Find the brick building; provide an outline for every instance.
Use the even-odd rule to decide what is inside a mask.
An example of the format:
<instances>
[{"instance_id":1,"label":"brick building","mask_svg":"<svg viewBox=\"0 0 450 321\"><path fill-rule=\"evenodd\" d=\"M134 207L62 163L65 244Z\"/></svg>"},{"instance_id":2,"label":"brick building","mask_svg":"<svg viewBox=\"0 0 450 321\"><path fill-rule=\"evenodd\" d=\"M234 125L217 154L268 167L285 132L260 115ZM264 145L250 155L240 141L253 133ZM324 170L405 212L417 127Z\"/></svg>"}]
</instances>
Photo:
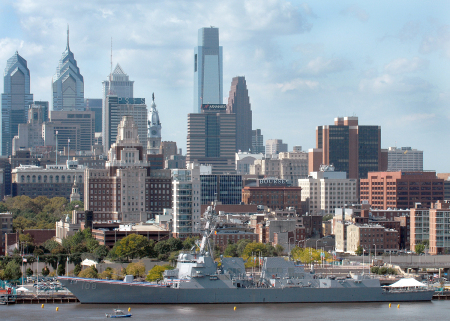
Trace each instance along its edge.
<instances>
[{"instance_id":1,"label":"brick building","mask_svg":"<svg viewBox=\"0 0 450 321\"><path fill-rule=\"evenodd\" d=\"M397 172L369 172L367 179L361 179L360 184L360 196L361 202L366 201L374 208L380 209L397 208L413 208L416 203L420 203L425 207L429 208L433 202L443 200L444 196L444 180L436 178L436 172L407 172L399 171Z\"/></svg>"}]
</instances>

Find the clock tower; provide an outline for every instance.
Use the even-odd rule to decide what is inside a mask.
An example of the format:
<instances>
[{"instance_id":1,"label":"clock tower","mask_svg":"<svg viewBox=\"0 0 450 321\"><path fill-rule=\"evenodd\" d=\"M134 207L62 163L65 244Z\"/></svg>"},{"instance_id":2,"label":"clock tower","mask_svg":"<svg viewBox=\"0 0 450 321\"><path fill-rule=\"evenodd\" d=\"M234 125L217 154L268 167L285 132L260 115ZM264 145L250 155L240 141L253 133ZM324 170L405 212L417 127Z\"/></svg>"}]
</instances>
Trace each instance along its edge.
<instances>
[{"instance_id":1,"label":"clock tower","mask_svg":"<svg viewBox=\"0 0 450 321\"><path fill-rule=\"evenodd\" d=\"M159 118L158 112L156 108L155 99L154 92L152 95L152 103L149 111L148 118L148 125L147 154L160 154L161 136L161 124Z\"/></svg>"}]
</instances>

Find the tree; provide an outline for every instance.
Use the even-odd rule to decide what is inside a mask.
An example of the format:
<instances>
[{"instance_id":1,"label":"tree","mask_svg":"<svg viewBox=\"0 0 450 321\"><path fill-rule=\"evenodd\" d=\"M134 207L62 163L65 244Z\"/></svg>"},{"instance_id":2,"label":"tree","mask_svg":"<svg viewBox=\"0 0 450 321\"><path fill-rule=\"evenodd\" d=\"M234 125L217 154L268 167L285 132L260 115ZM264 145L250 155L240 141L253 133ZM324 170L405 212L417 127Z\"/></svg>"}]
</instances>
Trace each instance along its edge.
<instances>
[{"instance_id":1,"label":"tree","mask_svg":"<svg viewBox=\"0 0 450 321\"><path fill-rule=\"evenodd\" d=\"M200 238L198 237L187 237L183 242L183 249L187 250L191 250L194 247L196 247L196 241Z\"/></svg>"},{"instance_id":2,"label":"tree","mask_svg":"<svg viewBox=\"0 0 450 321\"><path fill-rule=\"evenodd\" d=\"M425 245L421 243L417 244L415 246L415 253L420 255L420 254L424 253L425 247Z\"/></svg>"},{"instance_id":3,"label":"tree","mask_svg":"<svg viewBox=\"0 0 450 321\"><path fill-rule=\"evenodd\" d=\"M244 250L247 245L248 244L252 242L248 239L242 239L237 242L237 255L240 257L242 257L243 253Z\"/></svg>"},{"instance_id":4,"label":"tree","mask_svg":"<svg viewBox=\"0 0 450 321\"><path fill-rule=\"evenodd\" d=\"M5 270L4 268L4 272L3 279L6 280L19 280L22 275L20 266L15 260L11 260L6 266Z\"/></svg>"},{"instance_id":5,"label":"tree","mask_svg":"<svg viewBox=\"0 0 450 321\"><path fill-rule=\"evenodd\" d=\"M127 275L133 275L135 278L138 277L144 276L145 272L145 266L142 261L140 261L136 263L131 263L127 265L126 270Z\"/></svg>"},{"instance_id":6,"label":"tree","mask_svg":"<svg viewBox=\"0 0 450 321\"><path fill-rule=\"evenodd\" d=\"M107 246L103 245L99 245L93 252L93 254L97 257L99 261L101 261L107 256L109 252L109 248Z\"/></svg>"},{"instance_id":7,"label":"tree","mask_svg":"<svg viewBox=\"0 0 450 321\"><path fill-rule=\"evenodd\" d=\"M41 272L42 272L42 274L44 277L48 275L49 275L50 271L48 267L46 266L44 266L44 267Z\"/></svg>"},{"instance_id":8,"label":"tree","mask_svg":"<svg viewBox=\"0 0 450 321\"><path fill-rule=\"evenodd\" d=\"M363 254L364 251L361 245L358 245L357 250L356 249L355 254L359 256Z\"/></svg>"},{"instance_id":9,"label":"tree","mask_svg":"<svg viewBox=\"0 0 450 321\"><path fill-rule=\"evenodd\" d=\"M147 238L141 235L135 234L130 234L115 244L113 254L114 255L119 258L127 258L127 260L135 258L142 258L148 253L150 244Z\"/></svg>"},{"instance_id":10,"label":"tree","mask_svg":"<svg viewBox=\"0 0 450 321\"><path fill-rule=\"evenodd\" d=\"M238 248L237 244L228 244L226 248L225 247L224 256L227 257L236 257L238 256L237 252L237 248Z\"/></svg>"},{"instance_id":11,"label":"tree","mask_svg":"<svg viewBox=\"0 0 450 321\"><path fill-rule=\"evenodd\" d=\"M152 282L163 279L163 272L166 270L170 270L174 268L169 265L165 265L163 266L157 265L155 265L151 270L150 269L146 278L147 281Z\"/></svg>"},{"instance_id":12,"label":"tree","mask_svg":"<svg viewBox=\"0 0 450 321\"><path fill-rule=\"evenodd\" d=\"M59 264L57 270L57 275L60 276L64 275L65 273L65 264Z\"/></svg>"},{"instance_id":13,"label":"tree","mask_svg":"<svg viewBox=\"0 0 450 321\"><path fill-rule=\"evenodd\" d=\"M78 276L78 275L81 271L81 266L80 264L76 264L74 268L74 275L77 276Z\"/></svg>"},{"instance_id":14,"label":"tree","mask_svg":"<svg viewBox=\"0 0 450 321\"><path fill-rule=\"evenodd\" d=\"M33 275L33 271L30 267L26 269L26 276L29 277Z\"/></svg>"},{"instance_id":15,"label":"tree","mask_svg":"<svg viewBox=\"0 0 450 321\"><path fill-rule=\"evenodd\" d=\"M183 247L183 242L178 238L170 238L167 242L170 248L170 252L177 251L181 250Z\"/></svg>"},{"instance_id":16,"label":"tree","mask_svg":"<svg viewBox=\"0 0 450 321\"><path fill-rule=\"evenodd\" d=\"M79 271L78 277L83 278L97 278L98 276L98 272L94 266L91 266L85 269L80 272Z\"/></svg>"},{"instance_id":17,"label":"tree","mask_svg":"<svg viewBox=\"0 0 450 321\"><path fill-rule=\"evenodd\" d=\"M156 254L166 254L170 252L170 245L167 241L163 240L155 244L155 250Z\"/></svg>"}]
</instances>

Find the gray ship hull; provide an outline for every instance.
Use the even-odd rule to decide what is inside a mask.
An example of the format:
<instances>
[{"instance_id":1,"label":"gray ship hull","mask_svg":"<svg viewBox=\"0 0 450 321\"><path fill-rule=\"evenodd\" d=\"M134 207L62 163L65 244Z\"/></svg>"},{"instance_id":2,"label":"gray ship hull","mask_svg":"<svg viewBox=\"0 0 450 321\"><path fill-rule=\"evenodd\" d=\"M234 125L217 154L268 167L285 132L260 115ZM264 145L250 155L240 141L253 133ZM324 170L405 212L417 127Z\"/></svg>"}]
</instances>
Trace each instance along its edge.
<instances>
[{"instance_id":1,"label":"gray ship hull","mask_svg":"<svg viewBox=\"0 0 450 321\"><path fill-rule=\"evenodd\" d=\"M346 302L394 302L417 301L431 301L434 291L429 290L392 292L384 290L380 287L368 287L362 286L358 287L320 288L296 287L272 288L231 288L227 287L209 288L198 287L182 288L165 287L144 283L129 283L113 281L60 277L59 281L66 287L84 304L217 304L228 303L232 304L241 303L313 303Z\"/></svg>"}]
</instances>

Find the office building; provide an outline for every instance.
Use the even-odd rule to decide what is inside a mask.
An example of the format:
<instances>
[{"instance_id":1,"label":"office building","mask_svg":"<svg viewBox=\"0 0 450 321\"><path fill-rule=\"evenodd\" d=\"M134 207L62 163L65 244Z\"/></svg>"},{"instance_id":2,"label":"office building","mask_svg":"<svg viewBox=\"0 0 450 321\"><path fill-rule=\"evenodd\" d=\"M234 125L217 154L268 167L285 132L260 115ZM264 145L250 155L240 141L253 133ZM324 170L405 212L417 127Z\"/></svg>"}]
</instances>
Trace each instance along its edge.
<instances>
[{"instance_id":1,"label":"office building","mask_svg":"<svg viewBox=\"0 0 450 321\"><path fill-rule=\"evenodd\" d=\"M333 165L337 171L348 173L348 178L356 179L363 178L367 178L367 173L370 172L382 171L387 169L387 157L381 150L381 126L360 126L358 123L358 117L342 117L335 118L334 125L317 126L316 131L316 149L309 150L309 172L314 172L319 171L320 165Z\"/></svg>"},{"instance_id":2,"label":"office building","mask_svg":"<svg viewBox=\"0 0 450 321\"><path fill-rule=\"evenodd\" d=\"M222 175L202 174L200 175L201 187L201 205L209 205L216 200L224 205L233 205L240 204L242 200L242 175L236 175L226 174Z\"/></svg>"},{"instance_id":3,"label":"office building","mask_svg":"<svg viewBox=\"0 0 450 321\"><path fill-rule=\"evenodd\" d=\"M236 152L242 151L243 152L249 152L252 148L252 112L245 77L241 76L232 78L231 87L229 94L227 108L227 113L232 113L236 114Z\"/></svg>"},{"instance_id":4,"label":"office building","mask_svg":"<svg viewBox=\"0 0 450 321\"><path fill-rule=\"evenodd\" d=\"M27 123L18 125L18 135L14 136L12 143L12 148L14 155L16 151L23 149L30 149L34 153L36 152L36 148L44 145L44 140L42 128L43 120L44 116L43 115L45 111L42 106L36 105L31 105L27 111L28 117Z\"/></svg>"},{"instance_id":5,"label":"office building","mask_svg":"<svg viewBox=\"0 0 450 321\"><path fill-rule=\"evenodd\" d=\"M202 105L207 104L223 104L223 69L222 46L219 46L219 28L209 27L207 28L202 28L198 30L198 45L194 50L194 113L200 113Z\"/></svg>"},{"instance_id":6,"label":"office building","mask_svg":"<svg viewBox=\"0 0 450 321\"><path fill-rule=\"evenodd\" d=\"M49 102L47 101L34 101L33 105L35 106L39 106L41 108L42 112L41 111L42 122L50 121L49 120Z\"/></svg>"},{"instance_id":7,"label":"office building","mask_svg":"<svg viewBox=\"0 0 450 321\"><path fill-rule=\"evenodd\" d=\"M235 154L236 168L237 174L242 175L246 175L250 174L250 167L254 164L256 160L261 160L265 157L264 156L263 154L252 154L248 152L239 152Z\"/></svg>"},{"instance_id":8,"label":"office building","mask_svg":"<svg viewBox=\"0 0 450 321\"><path fill-rule=\"evenodd\" d=\"M305 202L307 212L312 215L322 215L333 214L336 208L344 207L347 204L354 204L358 203L358 183L356 179L346 179L346 172L336 172L332 166L322 166L320 172L312 172L308 178L298 179L298 186L302 188L302 202Z\"/></svg>"},{"instance_id":9,"label":"office building","mask_svg":"<svg viewBox=\"0 0 450 321\"><path fill-rule=\"evenodd\" d=\"M18 132L18 125L27 123L27 112L29 107L33 101L33 96L30 92L30 72L27 66L27 61L19 55L17 50L14 55L8 59L4 74L4 90L2 94L1 109L1 127L0 152L2 156L9 156L12 152L12 141L14 137Z\"/></svg>"},{"instance_id":10,"label":"office building","mask_svg":"<svg viewBox=\"0 0 450 321\"><path fill-rule=\"evenodd\" d=\"M212 165L212 174L235 173L235 157L236 135L236 114L226 114L226 105L222 104L218 105L202 105L202 113L194 113L188 114L188 125L187 148L186 162Z\"/></svg>"},{"instance_id":11,"label":"office building","mask_svg":"<svg viewBox=\"0 0 450 321\"><path fill-rule=\"evenodd\" d=\"M254 154L265 154L265 148L264 143L263 136L261 133L261 129L254 129L256 130L252 130L252 145L251 152Z\"/></svg>"},{"instance_id":12,"label":"office building","mask_svg":"<svg viewBox=\"0 0 450 321\"><path fill-rule=\"evenodd\" d=\"M282 142L282 140L278 139L270 139L266 141L265 154L267 159L268 158L277 158L277 155L281 152L287 152L288 150L288 145Z\"/></svg>"},{"instance_id":13,"label":"office building","mask_svg":"<svg viewBox=\"0 0 450 321\"><path fill-rule=\"evenodd\" d=\"M360 198L361 202L367 201L373 208L381 209L396 208L414 208L416 203L420 203L424 207L429 208L431 204L444 199L444 180L437 177L435 172L411 172L399 171L397 172L369 172L367 179L360 179Z\"/></svg>"},{"instance_id":14,"label":"office building","mask_svg":"<svg viewBox=\"0 0 450 321\"><path fill-rule=\"evenodd\" d=\"M403 147L399 148L395 147L389 147L387 152L388 158L388 166L387 171L423 171L423 152L416 149L412 149L411 147Z\"/></svg>"},{"instance_id":15,"label":"office building","mask_svg":"<svg viewBox=\"0 0 450 321\"><path fill-rule=\"evenodd\" d=\"M128 98L133 98L133 91L134 81L130 81L128 76L123 70L121 66L117 64L113 72L108 76L108 80L102 82L103 101L105 102L108 95L115 95L119 97Z\"/></svg>"},{"instance_id":16,"label":"office building","mask_svg":"<svg viewBox=\"0 0 450 321\"><path fill-rule=\"evenodd\" d=\"M170 157L174 155L178 155L177 143L176 142L168 141L162 141L160 145L160 149L159 154L161 154L163 155L163 159L166 160L170 158Z\"/></svg>"},{"instance_id":17,"label":"office building","mask_svg":"<svg viewBox=\"0 0 450 321\"><path fill-rule=\"evenodd\" d=\"M55 111L84 111L84 80L73 54L70 49L69 42L69 28L67 31L67 42L66 49L63 53L60 60L55 74L52 80L53 103L52 110Z\"/></svg>"},{"instance_id":18,"label":"office building","mask_svg":"<svg viewBox=\"0 0 450 321\"><path fill-rule=\"evenodd\" d=\"M156 108L154 92L152 95L152 103L148 115L148 130L147 153L150 154L160 154L161 138L161 125L158 112Z\"/></svg>"},{"instance_id":19,"label":"office building","mask_svg":"<svg viewBox=\"0 0 450 321\"><path fill-rule=\"evenodd\" d=\"M88 111L94 111L95 115L95 132L97 132L101 133L102 131L102 125L103 115L102 117L103 100L101 99L96 99L89 98L85 99L85 110Z\"/></svg>"},{"instance_id":20,"label":"office building","mask_svg":"<svg viewBox=\"0 0 450 321\"><path fill-rule=\"evenodd\" d=\"M131 98L119 97L116 95L108 95L106 98L106 109L103 115L104 118L103 123L103 131L102 136L104 149L104 153L108 152L113 143L116 141L118 126L124 116L132 116L135 124L138 129L138 138L145 150L147 147L147 134L148 130L147 117L148 117L147 110L147 106L145 103L145 98Z\"/></svg>"}]
</instances>

